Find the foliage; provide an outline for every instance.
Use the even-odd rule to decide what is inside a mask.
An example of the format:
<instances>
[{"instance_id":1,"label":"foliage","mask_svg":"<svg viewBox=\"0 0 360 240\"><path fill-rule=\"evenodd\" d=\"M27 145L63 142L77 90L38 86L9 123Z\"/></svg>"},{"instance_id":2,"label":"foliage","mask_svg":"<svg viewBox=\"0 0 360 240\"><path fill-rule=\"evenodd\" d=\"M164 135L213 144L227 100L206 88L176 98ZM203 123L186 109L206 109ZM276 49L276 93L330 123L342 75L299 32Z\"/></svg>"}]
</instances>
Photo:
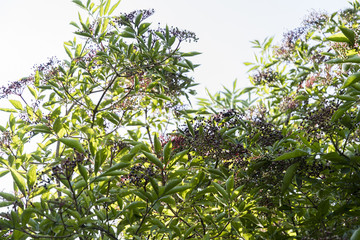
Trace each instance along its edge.
<instances>
[{"instance_id":1,"label":"foliage","mask_svg":"<svg viewBox=\"0 0 360 240\"><path fill-rule=\"evenodd\" d=\"M176 193L189 188L189 180L178 173L180 161L186 154L174 155L169 144L165 146L159 145L158 134L165 130L168 125L174 123L173 119L184 98L195 92L189 88L195 85L187 73L196 67L188 58L199 53L182 53L179 48L182 43L198 40L193 33L170 27L152 29L146 19L153 14L154 10L143 10L111 17L120 1L111 6L110 0L96 4L90 1L86 3L76 0L76 4L88 12L89 18L83 20L79 14L79 23L72 22L78 38L63 44L70 59L62 61L53 58L47 63L36 67L36 73L32 76L24 78L1 89L1 98L8 97L14 109L0 109L10 113L8 125L1 128L1 177L10 173L14 181L14 193L1 193L1 207L8 207L8 211L2 211L0 220L1 238L24 239L28 238L55 239L117 239L128 236L163 235L175 236L187 227L186 222L177 226L179 208L176 204Z\"/></svg>"},{"instance_id":2,"label":"foliage","mask_svg":"<svg viewBox=\"0 0 360 240\"><path fill-rule=\"evenodd\" d=\"M210 125L216 125L217 145L223 151L212 155L219 170L234 174L234 186L242 186L241 199L251 199L250 215L258 222L251 227L242 228L242 234L248 233L249 239L347 239L355 239L360 226L359 211L359 180L360 176L359 167L359 133L360 111L358 106L360 90L359 75L359 16L360 4L356 1L348 9L329 15L314 12L304 20L303 26L285 34L280 46L272 46L272 37L263 42L253 41L254 47L260 49L255 63L244 63L250 67L252 87L236 90L236 81L232 90L226 89L199 101L203 111L218 112L218 120L207 122L196 120L193 132L199 132L194 139L185 132L183 136L189 140L187 146L195 146L202 141L200 129L208 129ZM224 107L233 109L229 117L224 115ZM205 155L194 147L195 155ZM255 103L250 97L254 95L260 99ZM250 93L248 98L242 97L246 93ZM238 150L233 154L236 145ZM225 153L231 153L231 158ZM252 209L262 209L257 212Z\"/></svg>"},{"instance_id":3,"label":"foliage","mask_svg":"<svg viewBox=\"0 0 360 240\"><path fill-rule=\"evenodd\" d=\"M187 74L197 66L187 59L198 52L182 53L179 48L184 41L196 40L196 36L190 32L168 27L152 30L145 20L153 14L152 10L137 11L115 17L111 16L119 3L112 5L109 0L97 4L73 0L78 5L88 11L89 17L85 22L79 16L79 24L73 22L81 39L66 42L64 47L70 59L62 62L52 58L47 64L38 66L34 75L1 88L1 97L11 98L12 109L0 109L10 114L7 126L1 126L1 176L11 175L14 181L14 193L0 192L0 206L8 209L0 213L0 232L5 239L275 239L357 239L360 231L359 173L359 134L360 110L358 106L360 92L359 41L360 3L354 2L349 9L332 14L314 13L304 21L303 26L284 35L284 40L280 46L272 46L272 38L252 42L260 51L255 63L245 63L250 67L252 87L238 90L236 80L233 87L200 100L198 110L185 109L182 101L192 92L193 81ZM177 124L178 129L165 135L168 124Z\"/></svg>"}]
</instances>

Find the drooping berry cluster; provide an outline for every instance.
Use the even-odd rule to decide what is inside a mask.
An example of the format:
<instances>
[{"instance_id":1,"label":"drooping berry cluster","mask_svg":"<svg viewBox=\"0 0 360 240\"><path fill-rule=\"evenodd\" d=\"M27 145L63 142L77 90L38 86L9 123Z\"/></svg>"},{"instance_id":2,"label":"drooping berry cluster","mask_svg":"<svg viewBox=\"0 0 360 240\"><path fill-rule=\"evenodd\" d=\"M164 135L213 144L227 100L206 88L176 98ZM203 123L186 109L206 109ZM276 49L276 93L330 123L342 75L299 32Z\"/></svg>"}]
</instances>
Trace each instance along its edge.
<instances>
[{"instance_id":1,"label":"drooping berry cluster","mask_svg":"<svg viewBox=\"0 0 360 240\"><path fill-rule=\"evenodd\" d=\"M58 179L63 179L63 178L67 179L71 179L72 176L75 168L76 168L77 164L80 164L84 162L85 158L85 154L74 151L75 155L73 159L72 160L69 156L58 165L53 167L52 170L52 175L56 177Z\"/></svg>"},{"instance_id":2,"label":"drooping berry cluster","mask_svg":"<svg viewBox=\"0 0 360 240\"><path fill-rule=\"evenodd\" d=\"M282 131L277 127L273 124L267 121L265 118L259 117L260 118L256 118L251 122L252 128L252 132L250 136L250 139L254 138L255 136L259 137L256 139L256 144L257 144L262 147L270 146L274 144L275 142L280 140L283 138Z\"/></svg>"},{"instance_id":3,"label":"drooping berry cluster","mask_svg":"<svg viewBox=\"0 0 360 240\"><path fill-rule=\"evenodd\" d=\"M338 108L338 104L334 102L327 102L325 101L319 105L318 108L312 111L307 112L306 116L305 116L301 125L302 128L305 129L308 134L312 134L322 132L329 132L333 130L335 126L335 124L331 122L331 119L333 115Z\"/></svg>"},{"instance_id":4,"label":"drooping berry cluster","mask_svg":"<svg viewBox=\"0 0 360 240\"><path fill-rule=\"evenodd\" d=\"M274 71L271 69L266 69L262 71L260 71L256 74L252 76L253 79L255 84L270 83L272 83L276 81L279 77L279 76L278 72Z\"/></svg>"}]
</instances>

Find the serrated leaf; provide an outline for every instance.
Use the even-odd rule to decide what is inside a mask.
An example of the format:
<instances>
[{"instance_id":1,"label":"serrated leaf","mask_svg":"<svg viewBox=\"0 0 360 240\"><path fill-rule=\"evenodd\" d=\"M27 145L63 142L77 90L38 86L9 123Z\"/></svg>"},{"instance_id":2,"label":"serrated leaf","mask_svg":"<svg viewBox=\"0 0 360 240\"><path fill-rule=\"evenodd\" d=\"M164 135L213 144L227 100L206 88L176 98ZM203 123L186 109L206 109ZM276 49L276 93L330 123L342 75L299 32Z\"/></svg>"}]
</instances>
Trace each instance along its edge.
<instances>
[{"instance_id":1,"label":"serrated leaf","mask_svg":"<svg viewBox=\"0 0 360 240\"><path fill-rule=\"evenodd\" d=\"M26 176L27 178L27 184L29 189L33 189L32 188L36 182L37 178L37 174L36 176L37 170L36 172L37 168L37 166L38 165L32 164L28 171Z\"/></svg>"},{"instance_id":2,"label":"serrated leaf","mask_svg":"<svg viewBox=\"0 0 360 240\"><path fill-rule=\"evenodd\" d=\"M167 191L168 192L182 182L182 180L180 179L173 179L169 181L168 181L166 185L165 184L165 189L163 195L167 195Z\"/></svg>"},{"instance_id":3,"label":"serrated leaf","mask_svg":"<svg viewBox=\"0 0 360 240\"><path fill-rule=\"evenodd\" d=\"M21 215L21 221L23 225L24 225L28 224L29 220L30 220L31 216L35 211L35 209L30 208L26 208Z\"/></svg>"},{"instance_id":4,"label":"serrated leaf","mask_svg":"<svg viewBox=\"0 0 360 240\"><path fill-rule=\"evenodd\" d=\"M275 159L274 160L274 161L278 161L290 159L300 157L309 155L308 154L308 153L300 149L297 149L291 152L285 153L284 154L280 156Z\"/></svg>"},{"instance_id":5,"label":"serrated leaf","mask_svg":"<svg viewBox=\"0 0 360 240\"><path fill-rule=\"evenodd\" d=\"M90 33L82 32L75 32L76 35L84 36L85 37L92 38L93 37Z\"/></svg>"},{"instance_id":6,"label":"serrated leaf","mask_svg":"<svg viewBox=\"0 0 360 240\"><path fill-rule=\"evenodd\" d=\"M234 187L234 176L232 175L227 179L226 184L226 190L229 195L230 195Z\"/></svg>"},{"instance_id":7,"label":"serrated leaf","mask_svg":"<svg viewBox=\"0 0 360 240\"><path fill-rule=\"evenodd\" d=\"M130 161L133 159L136 154L134 153L130 153L125 155L120 159L120 162L111 167L102 174L99 176L102 176L104 174L108 174L110 172L118 170L124 168L128 167L130 165Z\"/></svg>"},{"instance_id":8,"label":"serrated leaf","mask_svg":"<svg viewBox=\"0 0 360 240\"><path fill-rule=\"evenodd\" d=\"M73 56L70 50L64 45L65 50L67 54L70 58L71 59L73 59Z\"/></svg>"},{"instance_id":9,"label":"serrated leaf","mask_svg":"<svg viewBox=\"0 0 360 240\"><path fill-rule=\"evenodd\" d=\"M359 72L357 73L356 73L348 77L345 81L342 87L340 88L343 89L359 81L360 79L360 72Z\"/></svg>"},{"instance_id":10,"label":"serrated leaf","mask_svg":"<svg viewBox=\"0 0 360 240\"><path fill-rule=\"evenodd\" d=\"M67 146L71 148L73 148L80 152L81 153L85 153L85 151L82 145L79 140L75 139L65 138L59 138L58 140L63 143Z\"/></svg>"},{"instance_id":11,"label":"serrated leaf","mask_svg":"<svg viewBox=\"0 0 360 240\"><path fill-rule=\"evenodd\" d=\"M9 100L9 101L16 109L20 110L24 110L20 101L16 100Z\"/></svg>"},{"instance_id":12,"label":"serrated leaf","mask_svg":"<svg viewBox=\"0 0 360 240\"><path fill-rule=\"evenodd\" d=\"M108 153L106 149L100 149L96 152L95 157L95 163L94 170L96 175L99 170L101 166L105 161L108 155Z\"/></svg>"},{"instance_id":13,"label":"serrated leaf","mask_svg":"<svg viewBox=\"0 0 360 240\"><path fill-rule=\"evenodd\" d=\"M158 155L161 151L162 145L156 133L154 136L154 145L155 151Z\"/></svg>"},{"instance_id":14,"label":"serrated leaf","mask_svg":"<svg viewBox=\"0 0 360 240\"><path fill-rule=\"evenodd\" d=\"M219 184L215 182L210 183L212 184L220 195L227 200L229 200L229 196L228 194L223 187Z\"/></svg>"},{"instance_id":15,"label":"serrated leaf","mask_svg":"<svg viewBox=\"0 0 360 240\"><path fill-rule=\"evenodd\" d=\"M130 32L125 31L121 33L120 36L126 38L135 38L135 35L134 34Z\"/></svg>"},{"instance_id":16,"label":"serrated leaf","mask_svg":"<svg viewBox=\"0 0 360 240\"><path fill-rule=\"evenodd\" d=\"M345 27L339 27L341 31L346 37L350 42L353 45L355 42L356 35L355 34L353 31Z\"/></svg>"},{"instance_id":17,"label":"serrated leaf","mask_svg":"<svg viewBox=\"0 0 360 240\"><path fill-rule=\"evenodd\" d=\"M327 40L335 42L345 42L350 43L350 40L342 33L339 33L335 34L331 36L328 37Z\"/></svg>"},{"instance_id":18,"label":"serrated leaf","mask_svg":"<svg viewBox=\"0 0 360 240\"><path fill-rule=\"evenodd\" d=\"M14 204L14 202L10 201L0 201L0 208L9 206Z\"/></svg>"},{"instance_id":19,"label":"serrated leaf","mask_svg":"<svg viewBox=\"0 0 360 240\"><path fill-rule=\"evenodd\" d=\"M121 1L122 0L120 0L112 6L108 13L108 15L111 15L116 8L117 8Z\"/></svg>"},{"instance_id":20,"label":"serrated leaf","mask_svg":"<svg viewBox=\"0 0 360 240\"><path fill-rule=\"evenodd\" d=\"M36 125L38 126L34 126L32 130L36 133L44 133L51 134L52 132L49 127L48 127L45 125Z\"/></svg>"},{"instance_id":21,"label":"serrated leaf","mask_svg":"<svg viewBox=\"0 0 360 240\"><path fill-rule=\"evenodd\" d=\"M78 164L78 169L81 175L86 182L88 179L88 172L86 168L81 164Z\"/></svg>"},{"instance_id":22,"label":"serrated leaf","mask_svg":"<svg viewBox=\"0 0 360 240\"><path fill-rule=\"evenodd\" d=\"M86 8L80 0L74 0L71 2L73 2L79 6L84 9L86 9Z\"/></svg>"},{"instance_id":23,"label":"serrated leaf","mask_svg":"<svg viewBox=\"0 0 360 240\"><path fill-rule=\"evenodd\" d=\"M172 101L172 99L168 97L163 94L154 94L153 96L157 98L164 99L162 100Z\"/></svg>"},{"instance_id":24,"label":"serrated leaf","mask_svg":"<svg viewBox=\"0 0 360 240\"><path fill-rule=\"evenodd\" d=\"M15 201L16 199L16 197L12 194L4 192L0 192L0 197L1 197L6 200L9 201Z\"/></svg>"},{"instance_id":25,"label":"serrated leaf","mask_svg":"<svg viewBox=\"0 0 360 240\"><path fill-rule=\"evenodd\" d=\"M143 154L148 158L150 162L154 163L155 165L161 169L163 169L163 165L162 163L157 157L150 153L143 151Z\"/></svg>"},{"instance_id":26,"label":"serrated leaf","mask_svg":"<svg viewBox=\"0 0 360 240\"><path fill-rule=\"evenodd\" d=\"M37 96L36 90L30 86L27 86L30 92L34 97L35 99L39 98Z\"/></svg>"},{"instance_id":27,"label":"serrated leaf","mask_svg":"<svg viewBox=\"0 0 360 240\"><path fill-rule=\"evenodd\" d=\"M25 197L26 195L26 185L24 179L21 175L17 170L12 168L13 167L9 167L9 169L14 180L16 185L22 193Z\"/></svg>"},{"instance_id":28,"label":"serrated leaf","mask_svg":"<svg viewBox=\"0 0 360 240\"><path fill-rule=\"evenodd\" d=\"M186 121L188 128L189 131L192 136L195 136L195 134L192 124L191 125L190 121L186 120Z\"/></svg>"},{"instance_id":29,"label":"serrated leaf","mask_svg":"<svg viewBox=\"0 0 360 240\"><path fill-rule=\"evenodd\" d=\"M110 7L111 0L107 0L107 2L104 9L104 14L106 15L107 14Z\"/></svg>"},{"instance_id":30,"label":"serrated leaf","mask_svg":"<svg viewBox=\"0 0 360 240\"><path fill-rule=\"evenodd\" d=\"M17 113L17 111L13 109L5 108L0 108L0 111L13 113Z\"/></svg>"},{"instance_id":31,"label":"serrated leaf","mask_svg":"<svg viewBox=\"0 0 360 240\"><path fill-rule=\"evenodd\" d=\"M143 13L139 13L141 14L138 14L135 20L135 26L138 27L142 19L143 15Z\"/></svg>"},{"instance_id":32,"label":"serrated leaf","mask_svg":"<svg viewBox=\"0 0 360 240\"><path fill-rule=\"evenodd\" d=\"M299 165L299 163L295 163L288 167L284 176L282 187L281 192L282 190L282 194L284 194L288 188L291 183L297 169Z\"/></svg>"},{"instance_id":33,"label":"serrated leaf","mask_svg":"<svg viewBox=\"0 0 360 240\"><path fill-rule=\"evenodd\" d=\"M358 229L354 231L350 239L351 240L360 240L360 228L358 228Z\"/></svg>"},{"instance_id":34,"label":"serrated leaf","mask_svg":"<svg viewBox=\"0 0 360 240\"><path fill-rule=\"evenodd\" d=\"M78 56L79 58L82 50L82 45L80 44L79 43L76 47L75 54L76 59Z\"/></svg>"},{"instance_id":35,"label":"serrated leaf","mask_svg":"<svg viewBox=\"0 0 360 240\"><path fill-rule=\"evenodd\" d=\"M194 52L182 53L181 56L186 57L197 56L195 55L203 54L201 52L197 52L193 51Z\"/></svg>"},{"instance_id":36,"label":"serrated leaf","mask_svg":"<svg viewBox=\"0 0 360 240\"><path fill-rule=\"evenodd\" d=\"M163 151L163 155L164 163L166 164L168 161L170 157L171 152L172 142L170 141L168 141L164 147Z\"/></svg>"},{"instance_id":37,"label":"serrated leaf","mask_svg":"<svg viewBox=\"0 0 360 240\"><path fill-rule=\"evenodd\" d=\"M177 186L171 189L167 192L167 195L171 195L179 192L182 192L192 187L188 185L183 185L185 186Z\"/></svg>"},{"instance_id":38,"label":"serrated leaf","mask_svg":"<svg viewBox=\"0 0 360 240\"><path fill-rule=\"evenodd\" d=\"M344 105L340 107L339 108L339 109L335 111L333 115L332 114L331 122L335 122L341 118L345 113L352 105L350 104L346 104L348 105Z\"/></svg>"}]
</instances>

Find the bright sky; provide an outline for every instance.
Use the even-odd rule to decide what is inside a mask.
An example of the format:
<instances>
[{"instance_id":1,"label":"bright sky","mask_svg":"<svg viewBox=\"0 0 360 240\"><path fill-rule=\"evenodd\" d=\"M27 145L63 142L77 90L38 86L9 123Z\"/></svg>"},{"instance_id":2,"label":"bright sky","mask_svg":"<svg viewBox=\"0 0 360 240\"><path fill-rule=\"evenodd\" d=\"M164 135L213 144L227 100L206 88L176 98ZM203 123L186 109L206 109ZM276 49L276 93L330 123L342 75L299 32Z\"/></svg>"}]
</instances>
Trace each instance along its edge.
<instances>
[{"instance_id":1,"label":"bright sky","mask_svg":"<svg viewBox=\"0 0 360 240\"><path fill-rule=\"evenodd\" d=\"M118 12L128 12L132 10L153 8L157 11L154 16L149 19L157 27L158 22L193 31L200 38L199 42L187 45L186 49L202 52L204 54L192 59L201 65L194 73L195 81L201 84L197 89L200 96L204 96L204 87L208 88L213 92L221 89L221 85L230 85L236 77L241 85L247 85L246 69L242 62L253 60L253 51L250 41L255 39L262 40L268 36L275 36L275 42L280 42L283 32L299 26L304 16L312 10L321 10L329 13L349 6L346 0L304 0L300 1L296 0L258 0L254 1L246 0L184 0L180 1L166 0L122 0ZM63 48L63 42L73 38L74 27L68 24L72 21L77 21L77 13L79 9L69 0L16 0L10 1L0 0L0 27L1 31L0 46L2 46L0 62L0 86L10 81L16 80L29 74L33 65L46 62L48 57L57 56L61 59L67 58Z\"/></svg>"},{"instance_id":2,"label":"bright sky","mask_svg":"<svg viewBox=\"0 0 360 240\"><path fill-rule=\"evenodd\" d=\"M252 61L254 50L249 42L256 39L261 40L269 36L275 36L275 42L280 42L283 32L298 27L306 14L312 10L319 10L331 13L349 6L346 0L222 0L122 0L117 12L128 12L133 10L154 8L156 12L154 16L149 19L157 27L158 22L164 25L174 26L195 32L200 39L198 43L193 43L186 46L185 50L202 52L203 54L193 58L194 62L202 65L194 72L195 81L201 84L197 89L199 97L205 97L205 86L213 93L222 89L221 85L230 86L236 77L240 85L245 86L249 83L246 76L247 69L242 62ZM64 41L72 40L74 27L68 24L72 21L77 21L77 13L79 9L69 0L0 0L0 44L1 48L0 67L0 86L29 75L34 64L40 64L46 62L48 57L56 56L60 59L67 58L63 46ZM8 115L0 112L0 124L5 124ZM0 102L0 107L8 107L8 101L3 99ZM7 186L0 184L0 190Z\"/></svg>"}]
</instances>

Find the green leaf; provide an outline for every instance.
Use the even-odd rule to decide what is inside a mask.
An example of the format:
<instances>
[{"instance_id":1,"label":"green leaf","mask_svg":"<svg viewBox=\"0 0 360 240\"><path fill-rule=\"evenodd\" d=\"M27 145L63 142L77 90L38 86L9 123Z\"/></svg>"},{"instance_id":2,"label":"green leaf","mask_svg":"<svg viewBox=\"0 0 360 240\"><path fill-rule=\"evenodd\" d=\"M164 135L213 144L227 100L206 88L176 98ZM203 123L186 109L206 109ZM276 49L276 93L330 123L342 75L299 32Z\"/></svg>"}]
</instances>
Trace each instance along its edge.
<instances>
[{"instance_id":1,"label":"green leaf","mask_svg":"<svg viewBox=\"0 0 360 240\"><path fill-rule=\"evenodd\" d=\"M342 118L345 113L352 105L353 104L344 104L346 105L342 105L338 110L336 110L331 119L331 122L335 122L341 118Z\"/></svg>"},{"instance_id":2,"label":"green leaf","mask_svg":"<svg viewBox=\"0 0 360 240\"><path fill-rule=\"evenodd\" d=\"M92 38L93 37L90 33L82 32L75 32L76 35L84 36L85 37Z\"/></svg>"},{"instance_id":3,"label":"green leaf","mask_svg":"<svg viewBox=\"0 0 360 240\"><path fill-rule=\"evenodd\" d=\"M79 6L84 9L86 9L86 8L80 0L74 0L71 2L73 2Z\"/></svg>"},{"instance_id":4,"label":"green leaf","mask_svg":"<svg viewBox=\"0 0 360 240\"><path fill-rule=\"evenodd\" d=\"M188 185L184 185L182 186L177 186L169 190L166 195L171 195L179 192L183 192L188 189L192 187Z\"/></svg>"},{"instance_id":5,"label":"green leaf","mask_svg":"<svg viewBox=\"0 0 360 240\"><path fill-rule=\"evenodd\" d=\"M54 122L53 126L53 130L57 133L59 133L59 132L62 128L62 126L60 118L58 116Z\"/></svg>"},{"instance_id":6,"label":"green leaf","mask_svg":"<svg viewBox=\"0 0 360 240\"><path fill-rule=\"evenodd\" d=\"M195 52L194 50L194 52L182 53L181 56L186 57L197 56L195 55L203 54L199 52Z\"/></svg>"},{"instance_id":7,"label":"green leaf","mask_svg":"<svg viewBox=\"0 0 360 240\"><path fill-rule=\"evenodd\" d=\"M36 176L37 171L35 170L37 170L37 166L36 164L32 164L30 167L30 168L27 173L26 178L27 176L27 183L29 190L30 188L31 190L34 185L37 179L37 174Z\"/></svg>"},{"instance_id":8,"label":"green leaf","mask_svg":"<svg viewBox=\"0 0 360 240\"><path fill-rule=\"evenodd\" d=\"M0 192L0 197L1 197L6 200L9 201L15 201L16 199L16 197L12 194L4 192Z\"/></svg>"},{"instance_id":9,"label":"green leaf","mask_svg":"<svg viewBox=\"0 0 360 240\"><path fill-rule=\"evenodd\" d=\"M227 179L226 184L226 190L229 195L230 195L233 190L234 186L234 176L232 175Z\"/></svg>"},{"instance_id":10,"label":"green leaf","mask_svg":"<svg viewBox=\"0 0 360 240\"><path fill-rule=\"evenodd\" d=\"M107 0L107 2L105 6L104 12L105 16L107 14L110 7L111 0Z\"/></svg>"},{"instance_id":11,"label":"green leaf","mask_svg":"<svg viewBox=\"0 0 360 240\"><path fill-rule=\"evenodd\" d=\"M139 13L141 14L138 14L135 20L135 26L138 27L142 19L143 15L143 13Z\"/></svg>"},{"instance_id":12,"label":"green leaf","mask_svg":"<svg viewBox=\"0 0 360 240\"><path fill-rule=\"evenodd\" d=\"M351 56L348 58L342 61L345 63L360 63L360 57L357 53L356 55Z\"/></svg>"},{"instance_id":13,"label":"green leaf","mask_svg":"<svg viewBox=\"0 0 360 240\"><path fill-rule=\"evenodd\" d=\"M358 229L354 231L350 239L351 240L360 240L360 228L358 228Z\"/></svg>"},{"instance_id":14,"label":"green leaf","mask_svg":"<svg viewBox=\"0 0 360 240\"><path fill-rule=\"evenodd\" d=\"M24 225L28 224L29 220L30 220L31 216L35 211L36 213L36 210L32 208L26 208L21 215L21 221L23 225Z\"/></svg>"},{"instance_id":15,"label":"green leaf","mask_svg":"<svg viewBox=\"0 0 360 240\"><path fill-rule=\"evenodd\" d=\"M164 145L163 154L163 159L165 164L167 163L170 157L172 145L172 142L170 141L169 140L165 146Z\"/></svg>"},{"instance_id":16,"label":"green leaf","mask_svg":"<svg viewBox=\"0 0 360 240\"><path fill-rule=\"evenodd\" d=\"M9 206L14 204L14 202L10 201L0 201L0 208Z\"/></svg>"},{"instance_id":17,"label":"green leaf","mask_svg":"<svg viewBox=\"0 0 360 240\"><path fill-rule=\"evenodd\" d=\"M120 36L126 38L135 38L135 37L134 33L129 32L125 31L121 33Z\"/></svg>"},{"instance_id":18,"label":"green leaf","mask_svg":"<svg viewBox=\"0 0 360 240\"><path fill-rule=\"evenodd\" d=\"M191 125L190 121L186 120L186 121L188 128L189 131L192 136L195 136L195 134L192 124Z\"/></svg>"},{"instance_id":19,"label":"green leaf","mask_svg":"<svg viewBox=\"0 0 360 240\"><path fill-rule=\"evenodd\" d=\"M52 132L49 127L48 127L45 125L36 125L38 126L34 126L32 130L36 133L44 133L51 134Z\"/></svg>"},{"instance_id":20,"label":"green leaf","mask_svg":"<svg viewBox=\"0 0 360 240\"><path fill-rule=\"evenodd\" d=\"M24 179L21 175L17 170L12 168L13 167L9 167L9 169L11 172L11 174L14 180L16 185L22 193L25 197L26 195L26 185Z\"/></svg>"},{"instance_id":21,"label":"green leaf","mask_svg":"<svg viewBox=\"0 0 360 240\"><path fill-rule=\"evenodd\" d=\"M342 89L343 89L359 81L360 79L360 72L359 72L357 73L356 73L348 77L341 88Z\"/></svg>"},{"instance_id":22,"label":"green leaf","mask_svg":"<svg viewBox=\"0 0 360 240\"><path fill-rule=\"evenodd\" d=\"M148 180L150 180L150 183L154 190L157 196L159 195L159 186L156 180L154 180L156 179L152 177Z\"/></svg>"},{"instance_id":23,"label":"green leaf","mask_svg":"<svg viewBox=\"0 0 360 240\"><path fill-rule=\"evenodd\" d=\"M154 134L154 145L155 151L158 155L161 151L162 145L157 135L158 134Z\"/></svg>"},{"instance_id":24,"label":"green leaf","mask_svg":"<svg viewBox=\"0 0 360 240\"><path fill-rule=\"evenodd\" d=\"M335 42L345 42L350 43L350 40L342 33L339 33L335 34L331 36L328 37L327 40Z\"/></svg>"},{"instance_id":25,"label":"green leaf","mask_svg":"<svg viewBox=\"0 0 360 240\"><path fill-rule=\"evenodd\" d=\"M37 96L36 90L30 86L27 86L30 92L34 97L35 99L39 98Z\"/></svg>"},{"instance_id":26,"label":"green leaf","mask_svg":"<svg viewBox=\"0 0 360 240\"><path fill-rule=\"evenodd\" d=\"M167 192L174 188L175 187L183 181L180 179L173 179L169 181L168 182L165 186L165 189L163 195L167 195Z\"/></svg>"},{"instance_id":27,"label":"green leaf","mask_svg":"<svg viewBox=\"0 0 360 240\"><path fill-rule=\"evenodd\" d=\"M284 154L280 156L273 160L275 161L279 161L295 158L305 156L309 155L308 154L308 153L300 149L297 149L291 152L285 153Z\"/></svg>"},{"instance_id":28,"label":"green leaf","mask_svg":"<svg viewBox=\"0 0 360 240\"><path fill-rule=\"evenodd\" d=\"M157 157L150 153L143 151L143 154L153 163L158 167L161 169L163 169L163 165L162 163Z\"/></svg>"},{"instance_id":29,"label":"green leaf","mask_svg":"<svg viewBox=\"0 0 360 240\"><path fill-rule=\"evenodd\" d=\"M70 58L71 59L73 59L73 56L70 50L64 45L65 50L67 54Z\"/></svg>"},{"instance_id":30,"label":"green leaf","mask_svg":"<svg viewBox=\"0 0 360 240\"><path fill-rule=\"evenodd\" d=\"M81 175L86 182L88 179L88 172L86 168L81 164L78 164L78 169Z\"/></svg>"},{"instance_id":31,"label":"green leaf","mask_svg":"<svg viewBox=\"0 0 360 240\"><path fill-rule=\"evenodd\" d=\"M294 176L299 165L299 163L295 163L288 167L284 176L282 187L281 189L282 193L283 194L284 194L290 185Z\"/></svg>"},{"instance_id":32,"label":"green leaf","mask_svg":"<svg viewBox=\"0 0 360 240\"><path fill-rule=\"evenodd\" d=\"M355 42L356 34L351 30L345 27L339 27L341 31L346 37L350 42L353 45Z\"/></svg>"},{"instance_id":33,"label":"green leaf","mask_svg":"<svg viewBox=\"0 0 360 240\"><path fill-rule=\"evenodd\" d=\"M130 161L133 159L136 154L137 153L131 153L124 155L120 160L120 162L111 167L103 173L106 174L108 174L110 172L124 168L128 167L130 165Z\"/></svg>"},{"instance_id":34,"label":"green leaf","mask_svg":"<svg viewBox=\"0 0 360 240\"><path fill-rule=\"evenodd\" d=\"M108 153L107 149L103 148L105 149L100 149L96 152L95 157L95 164L94 169L96 175L99 170L101 166L105 161L108 155Z\"/></svg>"},{"instance_id":35,"label":"green leaf","mask_svg":"<svg viewBox=\"0 0 360 240\"><path fill-rule=\"evenodd\" d=\"M76 59L78 56L79 58L82 50L82 45L80 44L79 43L76 47L75 55Z\"/></svg>"},{"instance_id":36,"label":"green leaf","mask_svg":"<svg viewBox=\"0 0 360 240\"><path fill-rule=\"evenodd\" d=\"M20 110L24 110L20 101L16 100L9 100L9 101L16 109Z\"/></svg>"},{"instance_id":37,"label":"green leaf","mask_svg":"<svg viewBox=\"0 0 360 240\"><path fill-rule=\"evenodd\" d=\"M163 94L154 94L153 96L157 98L164 99L162 100L172 101L172 99L168 97Z\"/></svg>"},{"instance_id":38,"label":"green leaf","mask_svg":"<svg viewBox=\"0 0 360 240\"><path fill-rule=\"evenodd\" d=\"M210 183L212 184L220 195L227 200L229 200L229 196L228 194L223 187L219 184L215 182Z\"/></svg>"},{"instance_id":39,"label":"green leaf","mask_svg":"<svg viewBox=\"0 0 360 240\"><path fill-rule=\"evenodd\" d=\"M63 138L59 138L58 140L63 143L67 146L71 148L73 148L80 152L81 153L85 153L85 151L82 145L79 140L75 139Z\"/></svg>"},{"instance_id":40,"label":"green leaf","mask_svg":"<svg viewBox=\"0 0 360 240\"><path fill-rule=\"evenodd\" d=\"M121 1L121 0L118 1L118 2L113 5L108 13L108 15L111 15L116 8L117 8Z\"/></svg>"},{"instance_id":41,"label":"green leaf","mask_svg":"<svg viewBox=\"0 0 360 240\"><path fill-rule=\"evenodd\" d=\"M13 109L5 108L0 108L0 111L6 112L17 113L17 111Z\"/></svg>"}]
</instances>

